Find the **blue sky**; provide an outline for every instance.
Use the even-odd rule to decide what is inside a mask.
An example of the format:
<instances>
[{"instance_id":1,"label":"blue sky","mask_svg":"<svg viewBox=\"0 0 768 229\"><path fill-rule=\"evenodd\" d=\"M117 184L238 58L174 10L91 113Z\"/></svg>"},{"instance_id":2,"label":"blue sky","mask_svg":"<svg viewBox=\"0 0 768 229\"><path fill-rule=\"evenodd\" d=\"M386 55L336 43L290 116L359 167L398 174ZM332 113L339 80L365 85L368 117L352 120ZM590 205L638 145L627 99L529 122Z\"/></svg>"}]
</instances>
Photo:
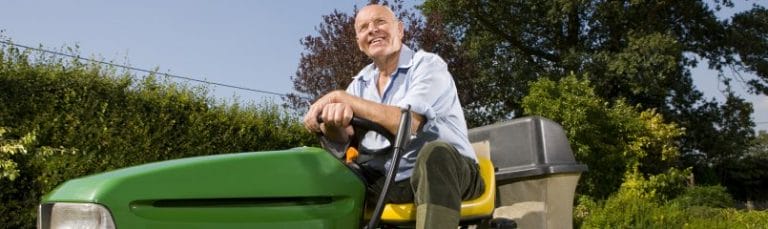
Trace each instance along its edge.
<instances>
[{"instance_id":1,"label":"blue sky","mask_svg":"<svg viewBox=\"0 0 768 229\"><path fill-rule=\"evenodd\" d=\"M78 45L81 56L98 58L145 69L159 68L161 72L244 87L281 93L293 91L290 76L295 73L300 55L303 49L298 40L315 32L315 27L321 23L321 16L336 10L351 13L354 5L361 6L368 2L364 0L299 1L295 0L269 1L238 1L232 0L214 1L192 0L134 0L130 1L98 0L49 1L35 0L4 0L0 12L0 28L2 35L16 43L36 47L40 45L47 49L59 50L63 47ZM229 99L236 96L242 101L259 103L264 100L282 102L278 97L272 95L212 86L213 96L223 99ZM709 97L723 98L718 91L724 87L716 81L716 74L704 67L693 71L696 84ZM761 123L756 128L764 130L768 129L768 97L742 94L755 108L754 120ZM728 15L748 7L756 1L737 2L737 9L725 11L719 14ZM735 89L743 93L745 86L737 83ZM410 4L419 4L423 1L414 1Z\"/></svg>"}]
</instances>

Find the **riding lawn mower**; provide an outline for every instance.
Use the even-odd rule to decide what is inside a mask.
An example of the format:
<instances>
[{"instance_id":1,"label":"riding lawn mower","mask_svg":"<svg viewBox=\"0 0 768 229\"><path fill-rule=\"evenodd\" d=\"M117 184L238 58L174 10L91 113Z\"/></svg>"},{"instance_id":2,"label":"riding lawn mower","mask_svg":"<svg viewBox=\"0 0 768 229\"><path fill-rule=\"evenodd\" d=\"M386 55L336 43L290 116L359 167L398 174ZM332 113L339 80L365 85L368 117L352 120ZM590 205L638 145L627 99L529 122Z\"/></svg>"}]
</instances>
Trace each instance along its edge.
<instances>
[{"instance_id":1,"label":"riding lawn mower","mask_svg":"<svg viewBox=\"0 0 768 229\"><path fill-rule=\"evenodd\" d=\"M70 180L43 197L38 209L38 228L309 228L408 228L414 226L415 208L412 204L396 204L384 203L388 187L386 182L376 204L366 203L366 181L344 157L316 147L299 147L276 151L234 153L194 157L150 163L106 172ZM532 116L471 129L468 133L478 158L480 172L485 185L485 193L474 199L462 202L461 225L480 228L572 228L572 211L575 189L581 173L587 170L587 166L576 162L562 127L547 118ZM393 145L391 156L397 159L408 140L409 110L403 109L399 132L393 135L377 124L360 118L353 118L352 124L357 130L374 131L388 138ZM386 180L391 183L394 176L390 167ZM399 160L392 160L391 167L396 167Z\"/></svg>"}]
</instances>

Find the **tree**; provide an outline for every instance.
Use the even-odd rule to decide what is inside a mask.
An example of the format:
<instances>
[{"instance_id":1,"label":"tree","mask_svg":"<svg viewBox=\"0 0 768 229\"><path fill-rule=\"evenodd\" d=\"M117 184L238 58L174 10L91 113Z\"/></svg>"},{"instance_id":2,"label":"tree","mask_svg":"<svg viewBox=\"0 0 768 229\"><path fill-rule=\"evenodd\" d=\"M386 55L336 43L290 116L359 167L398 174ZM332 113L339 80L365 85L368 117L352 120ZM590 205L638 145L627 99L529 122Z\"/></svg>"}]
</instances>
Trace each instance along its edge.
<instances>
[{"instance_id":1,"label":"tree","mask_svg":"<svg viewBox=\"0 0 768 229\"><path fill-rule=\"evenodd\" d=\"M724 180L723 184L733 193L735 197L750 202L754 200L768 200L768 193L764 192L768 189L768 133L762 131L750 146L746 154L732 160L725 165L724 172Z\"/></svg>"},{"instance_id":2,"label":"tree","mask_svg":"<svg viewBox=\"0 0 768 229\"><path fill-rule=\"evenodd\" d=\"M677 163L679 155L676 140L684 131L675 124L665 122L662 116L653 109L642 111L639 106L632 106L621 100L609 103L597 95L588 80L579 80L574 74L556 82L545 78L532 84L529 95L523 98L522 106L527 114L543 116L562 124L573 148L578 161L585 163L589 166L590 172L583 174L579 187L579 193L601 198L605 197L617 190L627 174L662 174Z\"/></svg>"},{"instance_id":3,"label":"tree","mask_svg":"<svg viewBox=\"0 0 768 229\"><path fill-rule=\"evenodd\" d=\"M745 152L745 146L751 140L754 123L748 118L752 110L751 105L731 92L730 81L741 80L740 74L755 73L759 79L747 81L754 93L766 93L768 61L768 9L754 5L751 10L734 15L730 20L718 20L710 6L700 0L664 1L625 0L621 1L601 1L597 0L577 1L552 0L546 1L476 1L454 0L441 1L427 0L423 7L425 14L440 13L448 30L457 31L459 41L477 64L476 83L487 89L477 91L479 99L473 101L480 104L468 108L469 117L475 117L471 125L480 125L524 114L521 104L522 98L529 94L530 83L540 78L560 79L572 72L588 77L598 96L609 102L621 100L645 108L653 108L667 120L679 124L687 131L680 140L683 157L703 155L706 163L715 163L718 171L722 171L728 157L738 157ZM694 87L690 69L698 64L699 60L707 61L709 67L720 72L719 78L728 86L725 103L707 99ZM734 6L732 1L713 2L715 9ZM694 159L685 159L685 166L702 165L689 162Z\"/></svg>"},{"instance_id":4,"label":"tree","mask_svg":"<svg viewBox=\"0 0 768 229\"><path fill-rule=\"evenodd\" d=\"M758 135L754 140L755 144L751 147L750 152L750 154L757 155L768 155L768 132L764 131L760 131Z\"/></svg>"},{"instance_id":5,"label":"tree","mask_svg":"<svg viewBox=\"0 0 768 229\"><path fill-rule=\"evenodd\" d=\"M473 44L471 52L475 52L484 70L484 74L500 79L508 78L524 84L545 75L558 78L569 72L589 72L601 95L607 98L624 97L634 104L641 103L646 106L662 108L668 99L677 95L684 96L691 94L689 73L685 68L697 65L696 57L682 54L695 54L709 61L711 67L721 71L728 66L767 77L761 70L765 57L767 40L765 36L768 26L764 8L755 5L751 11L735 15L732 23L718 20L707 4L699 0L671 1L565 1L559 0L528 2L522 1L474 1L451 0L447 1L426 1L423 8L426 16L437 11L442 14L447 26L458 31L462 42ZM509 93L517 103L523 97L516 93ZM733 6L729 0L716 5ZM510 112L516 111L517 107L506 108ZM742 55L742 61L735 58L737 54ZM515 88L506 91L523 90Z\"/></svg>"},{"instance_id":6,"label":"tree","mask_svg":"<svg viewBox=\"0 0 768 229\"><path fill-rule=\"evenodd\" d=\"M754 6L751 10L737 14L732 17L732 21L727 28L727 39L730 43L725 44L724 60L721 64L727 64L736 70L753 73L757 75L758 79L752 79L747 82L751 87L752 91L757 94L768 94L768 62L768 10L760 6Z\"/></svg>"}]
</instances>

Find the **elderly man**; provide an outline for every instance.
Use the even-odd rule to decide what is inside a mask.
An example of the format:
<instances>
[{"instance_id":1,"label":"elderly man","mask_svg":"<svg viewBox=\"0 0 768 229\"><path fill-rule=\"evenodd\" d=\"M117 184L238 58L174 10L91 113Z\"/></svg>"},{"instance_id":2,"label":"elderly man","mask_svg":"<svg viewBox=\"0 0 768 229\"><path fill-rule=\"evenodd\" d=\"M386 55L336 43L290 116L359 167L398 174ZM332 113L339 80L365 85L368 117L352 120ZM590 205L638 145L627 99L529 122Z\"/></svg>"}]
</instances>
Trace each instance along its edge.
<instances>
[{"instance_id":1,"label":"elderly man","mask_svg":"<svg viewBox=\"0 0 768 229\"><path fill-rule=\"evenodd\" d=\"M411 105L412 110L412 132L414 136L400 161L400 166L395 179L396 183L390 192L389 201L396 203L414 202L417 210L416 228L454 228L458 225L461 201L477 197L484 191L475 155L468 140L466 124L453 80L444 61L437 55L422 51L415 52L402 44L404 26L389 8L381 5L369 5L359 11L355 20L356 39L360 50L374 61L362 69L345 91L333 91L318 99L310 108L304 119L304 125L310 132L322 132L328 142L333 142L334 148L346 148L350 143L355 130L349 125L352 115L370 120L384 127L394 135L397 131L401 108ZM372 186L381 186L389 158L376 155L391 144L379 134L365 133L360 143L361 155L366 155L371 159L360 163L367 174L375 174ZM318 116L325 121L321 124L316 121Z\"/></svg>"}]
</instances>

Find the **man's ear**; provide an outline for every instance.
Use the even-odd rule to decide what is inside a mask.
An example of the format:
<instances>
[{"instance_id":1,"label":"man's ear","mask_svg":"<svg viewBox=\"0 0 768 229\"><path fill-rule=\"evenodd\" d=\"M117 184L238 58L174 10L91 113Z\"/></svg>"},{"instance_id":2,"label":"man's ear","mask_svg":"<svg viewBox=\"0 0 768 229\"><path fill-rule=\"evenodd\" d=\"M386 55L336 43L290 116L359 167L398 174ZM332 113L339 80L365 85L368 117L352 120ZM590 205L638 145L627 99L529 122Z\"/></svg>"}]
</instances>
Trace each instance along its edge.
<instances>
[{"instance_id":1,"label":"man's ear","mask_svg":"<svg viewBox=\"0 0 768 229\"><path fill-rule=\"evenodd\" d=\"M362 47L361 46L358 41L357 36L356 34L354 41L353 41L356 45L357 46L359 51L363 51Z\"/></svg>"},{"instance_id":2,"label":"man's ear","mask_svg":"<svg viewBox=\"0 0 768 229\"><path fill-rule=\"evenodd\" d=\"M404 24L403 22L398 20L398 24L399 36L400 40L402 41L402 40L404 36Z\"/></svg>"}]
</instances>

